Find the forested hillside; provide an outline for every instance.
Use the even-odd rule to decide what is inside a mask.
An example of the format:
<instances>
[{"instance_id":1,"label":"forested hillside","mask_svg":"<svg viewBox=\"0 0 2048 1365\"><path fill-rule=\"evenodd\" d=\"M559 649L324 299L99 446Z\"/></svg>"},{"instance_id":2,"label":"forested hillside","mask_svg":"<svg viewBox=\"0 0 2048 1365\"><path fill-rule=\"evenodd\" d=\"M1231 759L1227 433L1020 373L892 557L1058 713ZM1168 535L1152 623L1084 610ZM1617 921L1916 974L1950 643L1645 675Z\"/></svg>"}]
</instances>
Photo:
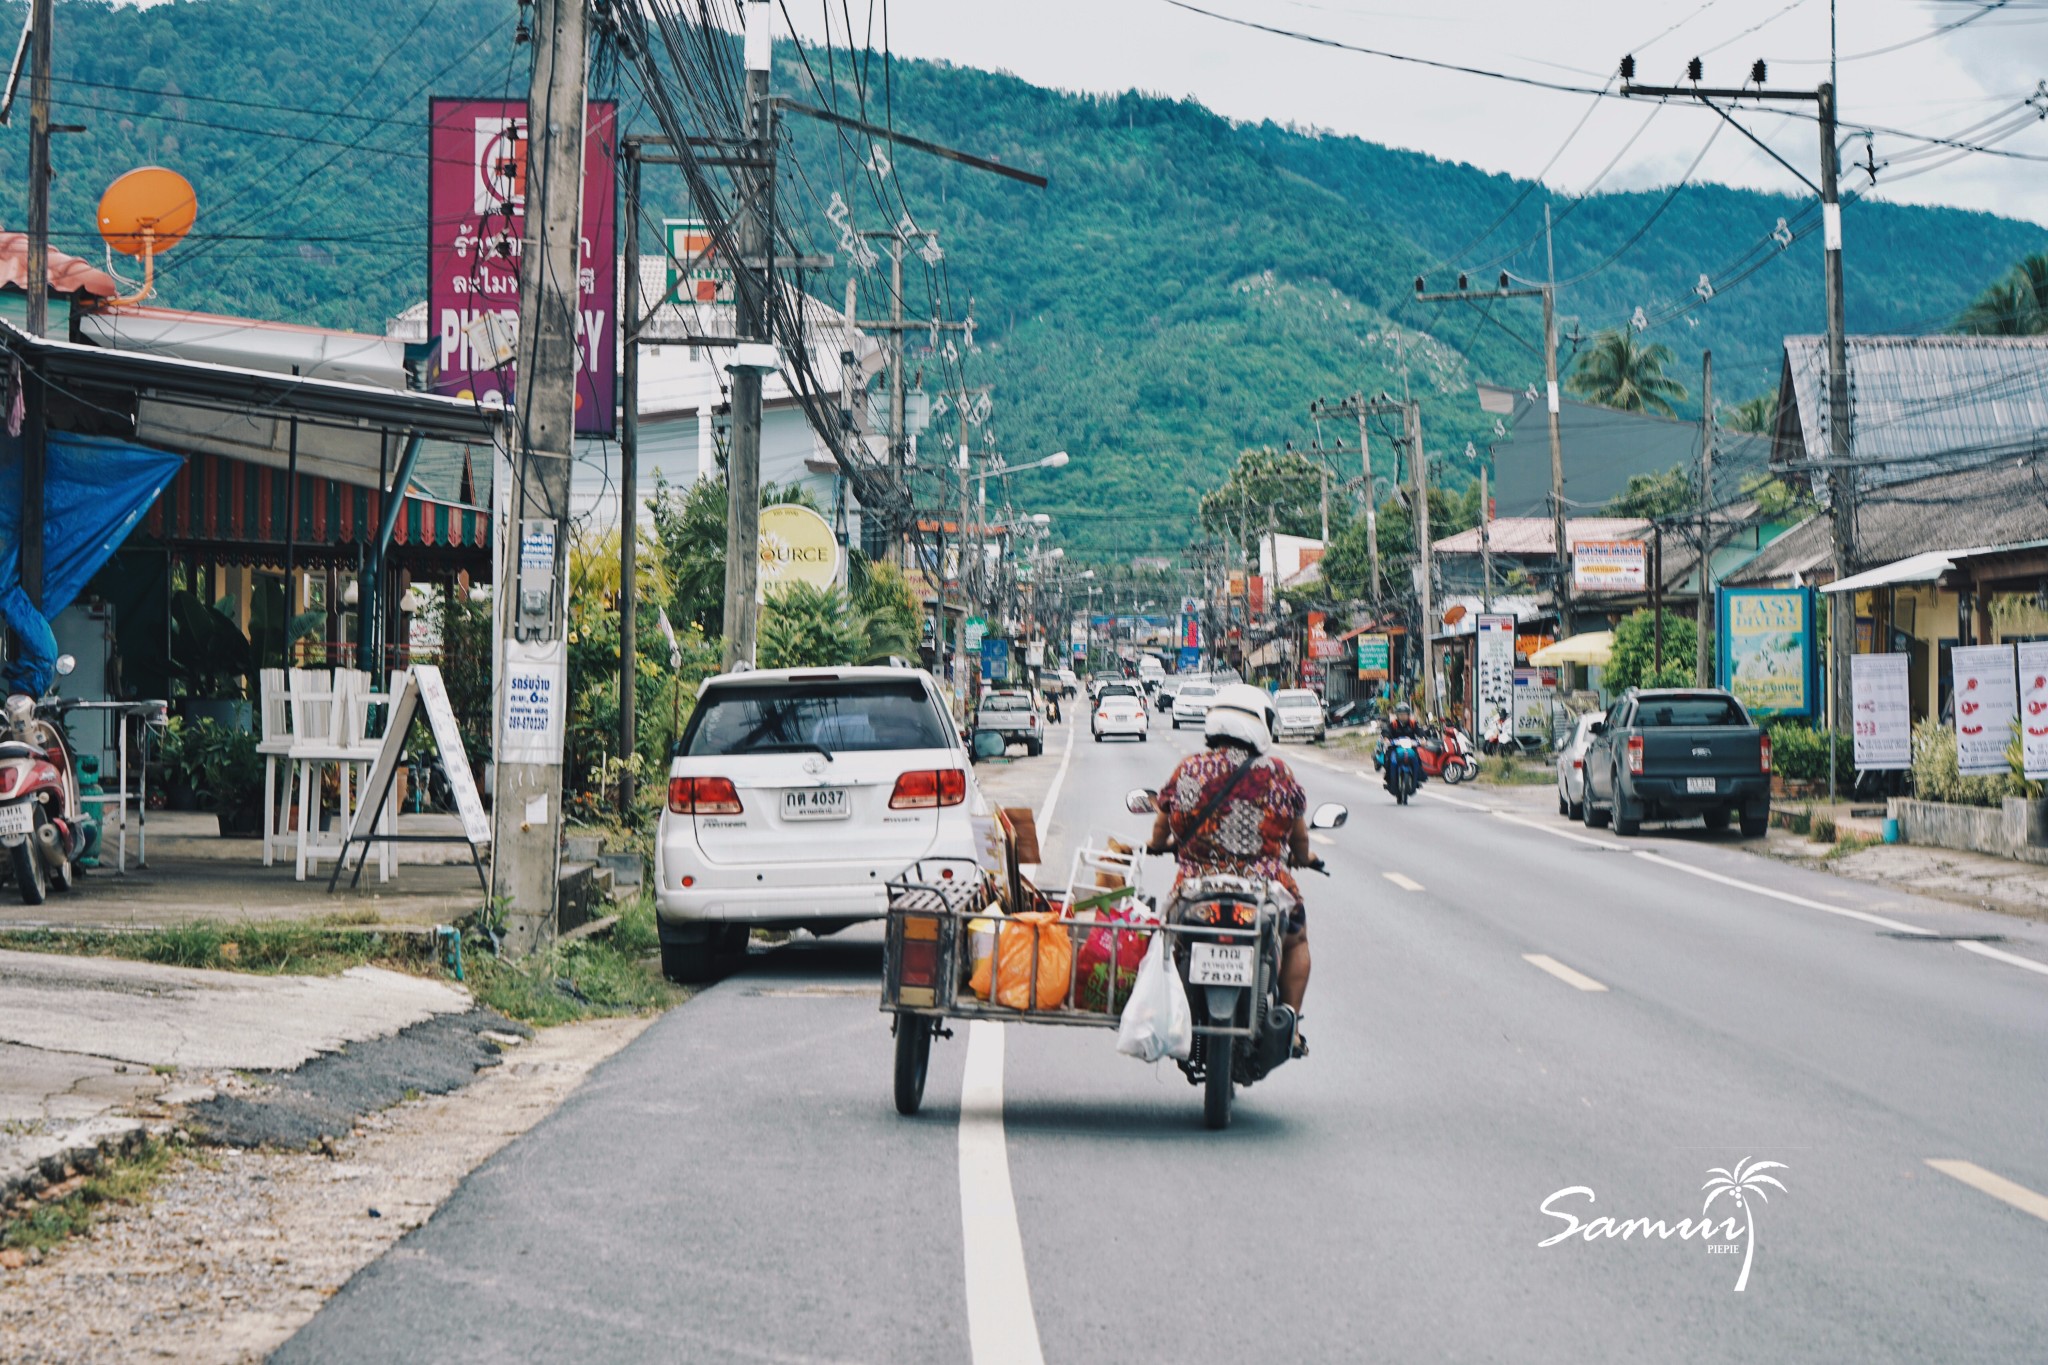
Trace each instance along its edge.
<instances>
[{"instance_id":1,"label":"forested hillside","mask_svg":"<svg viewBox=\"0 0 2048 1365\"><path fill-rule=\"evenodd\" d=\"M1455 483L1493 430L1470 391L1475 377L1522 385L1540 376L1534 305L1434 310L1411 302L1412 277L1427 269L1446 288L1459 265L1479 267L1519 245L1513 269L1540 272L1543 188L1352 138L1230 123L1197 105L1135 95L1101 98L1047 91L1007 76L931 63L897 62L887 89L896 126L1048 174L1043 192L906 150L892 157L903 203L945 244L945 279L958 306L971 294L981 326L970 378L995 385L995 430L1013 459L1070 449L1071 466L1018 483L1019 500L1060 514L1068 541L1099 550L1177 549L1191 536L1193 504L1246 445L1310 439L1305 409L1315 396L1411 386L1426 397L1426 435ZM201 228L160 273L163 303L377 330L424 287L426 100L432 95L520 95L524 80L510 0L366 0L314 9L284 0L180 0L148 8L59 3L57 119L89 130L59 139L53 221L60 247L99 258L91 206L114 174L151 161L181 169L200 189ZM1849 321L1853 330L1933 330L2043 236L2041 228L1980 214L1857 203L1847 211ZM1681 190L1629 250L1564 293L1560 310L1586 335L1681 301L1803 207L1796 200L1706 186ZM1779 338L1821 325L1818 240L1808 236L1754 275L1650 333L1677 351L1677 376L1694 389L1700 348L1716 350L1717 391L1735 401L1775 383ZM1638 232L1667 196L1660 191L1553 200L1560 279L1599 265ZM818 126L792 118L787 220L833 249L820 198L846 185L848 145ZM20 120L0 133L0 171L15 188L4 219L19 224L26 146ZM777 88L817 101L810 71L786 49ZM887 226L871 196L848 191L859 227ZM1508 220L1456 262L1443 261L1512 207ZM630 126L653 131L628 91L616 90ZM843 275L817 286L836 301ZM18 26L21 4L0 8Z\"/></svg>"}]
</instances>

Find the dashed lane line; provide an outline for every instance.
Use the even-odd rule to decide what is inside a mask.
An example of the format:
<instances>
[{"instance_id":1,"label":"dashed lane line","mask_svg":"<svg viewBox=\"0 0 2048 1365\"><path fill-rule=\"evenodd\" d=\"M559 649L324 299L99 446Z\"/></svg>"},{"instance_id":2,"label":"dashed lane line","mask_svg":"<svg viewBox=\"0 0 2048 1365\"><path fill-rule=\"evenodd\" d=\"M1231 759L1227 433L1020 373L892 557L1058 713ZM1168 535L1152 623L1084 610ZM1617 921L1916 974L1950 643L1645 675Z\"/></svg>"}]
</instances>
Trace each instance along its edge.
<instances>
[{"instance_id":1,"label":"dashed lane line","mask_svg":"<svg viewBox=\"0 0 2048 1365\"><path fill-rule=\"evenodd\" d=\"M1382 877L1408 892L1421 892L1426 890L1421 884L1398 872L1384 872Z\"/></svg>"},{"instance_id":2,"label":"dashed lane line","mask_svg":"<svg viewBox=\"0 0 2048 1365\"><path fill-rule=\"evenodd\" d=\"M2048 1221L2048 1198L1969 1161L1931 1158L1924 1163L1934 1169L2039 1219Z\"/></svg>"},{"instance_id":3,"label":"dashed lane line","mask_svg":"<svg viewBox=\"0 0 2048 1365\"><path fill-rule=\"evenodd\" d=\"M1543 971L1583 992L1607 992L1607 986L1567 966L1546 954L1523 954L1523 959Z\"/></svg>"}]
</instances>

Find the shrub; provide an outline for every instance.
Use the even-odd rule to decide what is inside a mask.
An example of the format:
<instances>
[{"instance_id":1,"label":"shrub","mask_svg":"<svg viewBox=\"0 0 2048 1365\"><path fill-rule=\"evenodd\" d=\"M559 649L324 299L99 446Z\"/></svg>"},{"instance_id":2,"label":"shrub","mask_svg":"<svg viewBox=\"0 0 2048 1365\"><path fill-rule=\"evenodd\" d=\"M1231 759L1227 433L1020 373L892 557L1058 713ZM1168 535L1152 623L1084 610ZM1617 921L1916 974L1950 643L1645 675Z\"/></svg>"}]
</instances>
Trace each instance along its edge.
<instances>
[{"instance_id":1,"label":"shrub","mask_svg":"<svg viewBox=\"0 0 2048 1365\"><path fill-rule=\"evenodd\" d=\"M1960 773L1956 737L1950 728L1930 718L1914 726L1911 769L1915 794L1919 799L1977 806L1998 806L2006 795L2026 795L2029 784L2009 773L1966 777Z\"/></svg>"},{"instance_id":2,"label":"shrub","mask_svg":"<svg viewBox=\"0 0 2048 1365\"><path fill-rule=\"evenodd\" d=\"M1767 726L1773 749L1772 764L1774 771L1790 781L1826 781L1828 777L1828 735L1799 721L1778 721ZM1838 784L1846 786L1854 775L1853 741L1848 735L1835 736Z\"/></svg>"}]
</instances>

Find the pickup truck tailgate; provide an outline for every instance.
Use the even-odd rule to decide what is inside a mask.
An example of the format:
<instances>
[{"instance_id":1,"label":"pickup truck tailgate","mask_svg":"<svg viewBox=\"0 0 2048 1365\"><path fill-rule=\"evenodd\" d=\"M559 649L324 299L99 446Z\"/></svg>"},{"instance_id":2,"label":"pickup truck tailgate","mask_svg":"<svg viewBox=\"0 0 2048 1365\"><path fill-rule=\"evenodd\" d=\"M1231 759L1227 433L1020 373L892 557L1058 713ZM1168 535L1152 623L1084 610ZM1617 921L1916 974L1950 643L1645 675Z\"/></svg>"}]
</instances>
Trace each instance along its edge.
<instances>
[{"instance_id":1,"label":"pickup truck tailgate","mask_svg":"<svg viewBox=\"0 0 2048 1365\"><path fill-rule=\"evenodd\" d=\"M1649 776L1697 776L1732 777L1757 775L1761 770L1761 732L1753 727L1717 726L1709 727L1653 727L1638 731L1643 745L1642 774Z\"/></svg>"}]
</instances>

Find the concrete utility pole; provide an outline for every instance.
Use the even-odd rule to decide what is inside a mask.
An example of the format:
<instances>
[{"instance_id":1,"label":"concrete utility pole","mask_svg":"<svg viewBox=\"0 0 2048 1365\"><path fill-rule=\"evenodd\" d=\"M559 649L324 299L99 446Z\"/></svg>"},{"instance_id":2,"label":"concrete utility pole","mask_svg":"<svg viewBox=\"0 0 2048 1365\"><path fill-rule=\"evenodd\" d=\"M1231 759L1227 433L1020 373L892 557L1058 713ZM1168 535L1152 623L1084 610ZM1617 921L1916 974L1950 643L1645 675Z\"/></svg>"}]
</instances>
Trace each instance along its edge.
<instances>
[{"instance_id":1,"label":"concrete utility pole","mask_svg":"<svg viewBox=\"0 0 2048 1365\"><path fill-rule=\"evenodd\" d=\"M1697 99L1736 127L1813 191L1821 201L1824 244L1824 287L1827 316L1827 374L1830 508L1836 578L1857 572L1855 471L1851 463L1852 440L1843 297L1841 212L1838 189L1837 111L1833 81L1821 83L1814 91L1766 88L1767 66L1761 59L1752 65L1747 86L1717 89L1698 84L1704 74L1700 57L1688 63L1688 86L1659 87L1634 84L1635 62L1632 56L1624 58L1620 69L1624 96ZM1715 100L1811 103L1815 106L1820 140L1820 179L1818 185L1731 120ZM1831 735L1850 710L1848 662L1853 647L1854 607L1853 594L1832 594L1829 637L1829 684L1828 725ZM1835 746L1830 742L1830 794L1836 793Z\"/></svg>"},{"instance_id":2,"label":"concrete utility pole","mask_svg":"<svg viewBox=\"0 0 2048 1365\"><path fill-rule=\"evenodd\" d=\"M1479 474L1480 497L1479 522L1482 575L1482 609L1488 613L1492 613L1492 562L1490 538L1491 504L1487 469L1482 465Z\"/></svg>"},{"instance_id":3,"label":"concrete utility pole","mask_svg":"<svg viewBox=\"0 0 2048 1365\"><path fill-rule=\"evenodd\" d=\"M755 666L758 620L760 465L763 380L774 365L772 339L767 336L768 292L774 287L769 230L774 182L772 165L774 108L768 94L772 57L771 6L762 0L746 0L744 137L736 175L736 334L731 387L732 424L727 467L728 512L724 602L725 645L722 665L729 671Z\"/></svg>"},{"instance_id":4,"label":"concrete utility pole","mask_svg":"<svg viewBox=\"0 0 2048 1365\"><path fill-rule=\"evenodd\" d=\"M1713 564L1714 542L1713 527L1714 507L1713 465L1716 428L1713 395L1713 376L1711 350L1706 350L1702 358L1703 378L1702 456L1701 460L1698 583L1698 605L1696 609L1696 686L1713 686L1709 643L1710 630L1717 628Z\"/></svg>"},{"instance_id":5,"label":"concrete utility pole","mask_svg":"<svg viewBox=\"0 0 2048 1365\"><path fill-rule=\"evenodd\" d=\"M26 331L40 337L48 333L48 272L53 0L31 0L30 31L30 128ZM47 454L47 391L41 383L31 378L24 396L22 503L19 524L19 576L26 595L40 607L43 594L45 551L45 481Z\"/></svg>"},{"instance_id":6,"label":"concrete utility pole","mask_svg":"<svg viewBox=\"0 0 2048 1365\"><path fill-rule=\"evenodd\" d=\"M1426 710L1430 714L1437 714L1438 704L1434 672L1429 650L1429 640L1435 621L1433 587L1433 560L1428 501L1429 484L1426 455L1424 451L1419 400L1404 403L1407 418L1416 502L1414 520L1420 569L1419 590L1422 621L1420 651L1424 677Z\"/></svg>"},{"instance_id":7,"label":"concrete utility pole","mask_svg":"<svg viewBox=\"0 0 2048 1365\"><path fill-rule=\"evenodd\" d=\"M515 953L532 952L554 935L559 864L566 690L565 625L569 492L575 405L576 344L587 54L586 10L580 0L536 0L527 122L529 192L522 245L514 467L507 532L501 539L498 578L501 664L497 687L492 894L507 906L506 940ZM552 720L543 732L508 733L515 674L552 693Z\"/></svg>"},{"instance_id":8,"label":"concrete utility pole","mask_svg":"<svg viewBox=\"0 0 2048 1365\"><path fill-rule=\"evenodd\" d=\"M1377 530L1377 494L1368 438L1368 417L1399 411L1399 405L1383 400L1368 400L1361 394L1355 393L1341 400L1317 398L1310 405L1310 417L1319 423L1324 419L1349 416L1355 418L1358 430L1358 447L1361 463L1360 483L1366 516L1372 599L1375 612L1379 610L1383 593L1379 544ZM1328 539L1326 482L1324 491L1325 503L1324 538ZM1332 448L1332 453L1341 454L1347 451L1340 439Z\"/></svg>"},{"instance_id":9,"label":"concrete utility pole","mask_svg":"<svg viewBox=\"0 0 2048 1365\"><path fill-rule=\"evenodd\" d=\"M625 182L623 352L621 357L620 472L620 638L618 743L621 761L629 763L636 750L637 663L637 481L639 373L638 355L641 295L639 236L642 178L639 142L630 138L622 140ZM629 817L635 788L630 768L621 767L618 800L621 817Z\"/></svg>"}]
</instances>

